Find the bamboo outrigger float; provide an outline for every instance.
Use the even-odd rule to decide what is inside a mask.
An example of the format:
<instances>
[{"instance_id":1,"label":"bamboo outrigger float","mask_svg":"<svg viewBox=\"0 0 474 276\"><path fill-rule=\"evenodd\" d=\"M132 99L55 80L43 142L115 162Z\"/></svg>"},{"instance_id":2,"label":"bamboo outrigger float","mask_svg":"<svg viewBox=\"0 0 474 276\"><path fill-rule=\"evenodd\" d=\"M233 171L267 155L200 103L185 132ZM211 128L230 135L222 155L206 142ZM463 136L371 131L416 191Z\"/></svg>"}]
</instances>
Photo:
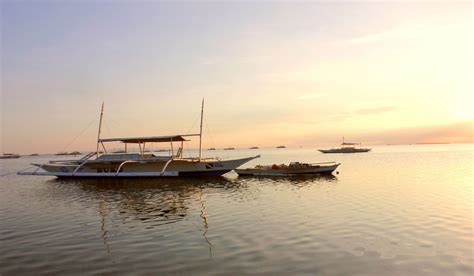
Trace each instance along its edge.
<instances>
[{"instance_id":1,"label":"bamboo outrigger float","mask_svg":"<svg viewBox=\"0 0 474 276\"><path fill-rule=\"evenodd\" d=\"M202 125L203 121L204 99L202 103L201 113L200 134L195 134L160 136L116 138L101 138L102 121L104 105L102 103L98 134L96 152L92 152L77 160L71 160L51 161L45 164L31 164L37 167L36 171L29 172L19 172L18 175L34 175L64 177L72 178L89 177L102 178L125 177L167 177L221 175L234 169L253 159L260 157L259 155L240 159L226 160L221 160L217 158L202 158ZM198 157L191 157L187 158L183 157L184 142L188 141L186 137L195 137L199 136L199 153ZM159 156L153 153L145 152L146 143L170 143L170 156ZM105 144L111 142L120 142L124 144L124 151L121 153L108 153ZM128 144L134 144L139 146L139 153L128 153ZM179 143L176 151L173 143ZM100 150L102 146L103 154Z\"/></svg>"}]
</instances>

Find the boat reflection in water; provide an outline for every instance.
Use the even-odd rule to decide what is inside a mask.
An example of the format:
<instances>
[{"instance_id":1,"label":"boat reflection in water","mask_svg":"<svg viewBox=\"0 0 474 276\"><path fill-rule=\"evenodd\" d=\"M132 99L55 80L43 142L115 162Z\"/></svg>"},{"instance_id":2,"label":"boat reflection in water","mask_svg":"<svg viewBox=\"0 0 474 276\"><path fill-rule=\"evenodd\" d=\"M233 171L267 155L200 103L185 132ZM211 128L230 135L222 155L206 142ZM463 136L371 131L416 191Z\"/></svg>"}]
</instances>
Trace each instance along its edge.
<instances>
[{"instance_id":1,"label":"boat reflection in water","mask_svg":"<svg viewBox=\"0 0 474 276\"><path fill-rule=\"evenodd\" d=\"M107 253L111 253L111 241L122 240L124 235L137 235L152 236L157 239L178 236L180 231L185 231L181 239L193 239L193 233L200 233L203 243L208 247L210 256L212 256L212 239L207 237L208 232L212 226L219 228L212 219L214 209L209 210L207 200L215 194L224 194L231 200L237 201L261 193L259 181L266 181L265 185L290 185L297 189L312 185L336 181L336 177L330 175L326 176L296 176L291 178L274 176L267 177L237 178L222 177L216 178L161 178L139 179L65 179L59 178L46 181L55 192L54 197L59 196L69 201L73 198L75 202L85 205L96 205L100 223L98 233L103 241ZM194 229L191 233L188 229Z\"/></svg>"},{"instance_id":2,"label":"boat reflection in water","mask_svg":"<svg viewBox=\"0 0 474 276\"><path fill-rule=\"evenodd\" d=\"M203 195L210 190L223 190L227 193L237 192L245 185L236 180L223 177L219 178L200 178L144 179L61 179L61 178L49 180L48 183L53 184L58 189L67 189L68 196L78 196L87 200L97 199L97 211L101 221L101 236L108 253L110 253L109 238L128 232L132 227L136 231L153 229L182 221L191 214L191 219L201 232L204 241L209 247L209 254L212 254L212 244L207 237L210 222L207 215L206 204ZM71 188L77 191L78 195L70 195Z\"/></svg>"}]
</instances>

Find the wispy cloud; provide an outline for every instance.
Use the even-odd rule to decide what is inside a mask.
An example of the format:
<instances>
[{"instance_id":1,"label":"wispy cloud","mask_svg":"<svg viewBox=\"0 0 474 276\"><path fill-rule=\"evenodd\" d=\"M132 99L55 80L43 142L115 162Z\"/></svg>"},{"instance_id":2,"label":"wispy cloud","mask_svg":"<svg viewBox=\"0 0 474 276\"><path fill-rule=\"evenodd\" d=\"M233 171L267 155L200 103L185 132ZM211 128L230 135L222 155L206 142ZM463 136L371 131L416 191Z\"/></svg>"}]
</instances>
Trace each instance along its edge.
<instances>
[{"instance_id":1,"label":"wispy cloud","mask_svg":"<svg viewBox=\"0 0 474 276\"><path fill-rule=\"evenodd\" d=\"M373 115L377 115L397 110L400 108L393 106L383 106L381 107L367 108L363 108L353 111L344 111L327 115L322 119L324 117L318 117L318 119L302 120L299 118L295 118L294 121L303 124L308 124L313 125L330 122L336 123L337 122L342 122L348 119L358 116Z\"/></svg>"},{"instance_id":2,"label":"wispy cloud","mask_svg":"<svg viewBox=\"0 0 474 276\"><path fill-rule=\"evenodd\" d=\"M308 94L303 94L297 97L298 100L306 100L320 98L321 96L321 94L313 93L306 93Z\"/></svg>"},{"instance_id":3,"label":"wispy cloud","mask_svg":"<svg viewBox=\"0 0 474 276\"><path fill-rule=\"evenodd\" d=\"M454 122L449 124L403 128L397 128L388 130L367 132L345 132L346 137L350 136L350 138L356 141L361 141L365 144L401 144L424 143L474 143L474 135L473 131L474 123L473 119L466 121ZM309 145L316 143L321 145L325 144L330 145L338 142L336 136L334 132L317 132L317 133L296 138L296 144Z\"/></svg>"},{"instance_id":4,"label":"wispy cloud","mask_svg":"<svg viewBox=\"0 0 474 276\"><path fill-rule=\"evenodd\" d=\"M396 110L398 108L394 106L384 106L384 107L366 108L359 109L355 111L356 114L361 115L372 115L384 113Z\"/></svg>"},{"instance_id":5,"label":"wispy cloud","mask_svg":"<svg viewBox=\"0 0 474 276\"><path fill-rule=\"evenodd\" d=\"M424 126L407 128L397 129L380 132L375 132L361 137L366 141L378 141L381 143L473 143L473 133L474 121L471 120L467 121L456 122L444 125Z\"/></svg>"},{"instance_id":6,"label":"wispy cloud","mask_svg":"<svg viewBox=\"0 0 474 276\"><path fill-rule=\"evenodd\" d=\"M349 40L349 43L354 44L360 44L380 42L382 41L394 39L401 39L408 38L421 35L425 33L429 28L429 26L424 24L412 24L408 25L404 25L385 30L380 32L368 34L353 38Z\"/></svg>"},{"instance_id":7,"label":"wispy cloud","mask_svg":"<svg viewBox=\"0 0 474 276\"><path fill-rule=\"evenodd\" d=\"M377 32L365 34L348 40L348 44L365 44L399 40L411 39L417 37L422 37L429 36L437 38L443 36L457 34L461 29L466 35L471 29L471 21L457 21L449 24L438 24L438 25L422 23L412 23L400 25Z\"/></svg>"}]
</instances>

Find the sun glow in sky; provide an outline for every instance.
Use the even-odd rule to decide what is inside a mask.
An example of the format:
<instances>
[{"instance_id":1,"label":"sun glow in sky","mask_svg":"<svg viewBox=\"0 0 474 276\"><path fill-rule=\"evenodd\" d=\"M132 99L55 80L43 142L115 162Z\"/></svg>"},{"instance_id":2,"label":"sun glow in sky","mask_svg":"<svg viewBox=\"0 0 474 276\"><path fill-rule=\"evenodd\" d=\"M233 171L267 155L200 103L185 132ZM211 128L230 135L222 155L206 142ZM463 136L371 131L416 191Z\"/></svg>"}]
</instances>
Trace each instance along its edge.
<instances>
[{"instance_id":1,"label":"sun glow in sky","mask_svg":"<svg viewBox=\"0 0 474 276\"><path fill-rule=\"evenodd\" d=\"M473 26L471 2L317 2L295 3L269 2L187 2L23 1L1 1L1 150L5 152L49 152L93 149L101 101L105 101L104 137L179 134L197 132L201 98L206 98L205 121L205 147L248 146L311 146L338 143L342 136L368 143L473 142Z\"/></svg>"}]
</instances>

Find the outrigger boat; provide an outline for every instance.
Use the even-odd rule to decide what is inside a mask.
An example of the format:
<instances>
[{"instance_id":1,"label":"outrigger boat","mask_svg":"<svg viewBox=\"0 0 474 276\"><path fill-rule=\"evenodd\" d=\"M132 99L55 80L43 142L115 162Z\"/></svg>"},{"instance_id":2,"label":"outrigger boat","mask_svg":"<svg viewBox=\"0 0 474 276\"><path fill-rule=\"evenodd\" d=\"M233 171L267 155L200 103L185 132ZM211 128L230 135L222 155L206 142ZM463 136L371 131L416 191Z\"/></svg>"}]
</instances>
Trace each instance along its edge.
<instances>
[{"instance_id":1,"label":"outrigger boat","mask_svg":"<svg viewBox=\"0 0 474 276\"><path fill-rule=\"evenodd\" d=\"M343 136L343 141L340 148L326 149L328 150L322 149L318 150L323 153L357 153L368 152L372 149L368 148L362 148L361 144L360 142L356 143L350 142L345 142ZM358 146L360 147L355 147Z\"/></svg>"},{"instance_id":2,"label":"outrigger boat","mask_svg":"<svg viewBox=\"0 0 474 276\"><path fill-rule=\"evenodd\" d=\"M92 152L77 160L50 161L45 164L31 164L37 167L36 171L28 172L19 172L18 175L34 175L51 176L72 178L89 177L101 178L108 177L159 177L196 176L221 175L234 169L253 159L260 157L259 155L240 159L226 160L221 160L217 158L202 158L202 129L204 100L202 101L200 133L196 134L162 136L142 137L116 138L100 138L102 124L103 110L104 105L102 103L98 135L96 152ZM199 136L199 156L187 158L183 157L184 142L189 141L185 138L194 136ZM145 151L145 147L147 143L170 143L170 156L161 156ZM105 144L109 142L120 142L124 144L124 149L123 153L108 153ZM139 149L139 153L128 153L127 149L130 144L138 145ZM173 143L178 143L176 151ZM103 151L98 151L101 145Z\"/></svg>"},{"instance_id":3,"label":"outrigger boat","mask_svg":"<svg viewBox=\"0 0 474 276\"><path fill-rule=\"evenodd\" d=\"M309 163L292 162L288 165L283 164L277 165L277 164L262 166L263 165L258 165L253 168L241 169L235 169L235 172L241 176L287 176L304 175L327 174L331 174L341 164L335 162Z\"/></svg>"}]
</instances>

